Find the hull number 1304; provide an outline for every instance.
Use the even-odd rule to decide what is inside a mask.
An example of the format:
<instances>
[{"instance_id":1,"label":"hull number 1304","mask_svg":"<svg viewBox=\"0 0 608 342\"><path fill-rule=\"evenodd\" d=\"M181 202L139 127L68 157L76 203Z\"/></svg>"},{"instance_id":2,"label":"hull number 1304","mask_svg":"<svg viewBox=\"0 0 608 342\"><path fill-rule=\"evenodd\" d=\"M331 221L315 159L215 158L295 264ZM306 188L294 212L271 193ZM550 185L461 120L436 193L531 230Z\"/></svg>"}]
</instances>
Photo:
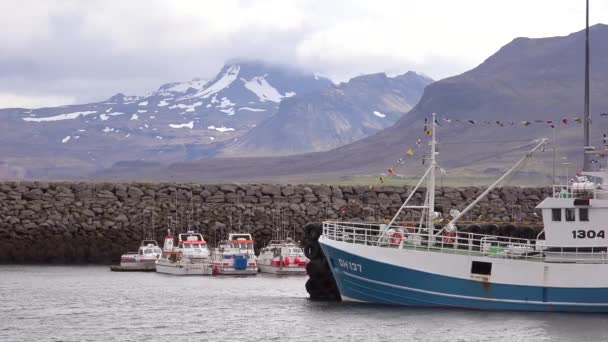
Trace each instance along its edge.
<instances>
[{"instance_id":1,"label":"hull number 1304","mask_svg":"<svg viewBox=\"0 0 608 342\"><path fill-rule=\"evenodd\" d=\"M596 230L573 230L572 233L573 239L582 239L587 238L591 239L596 238L605 238L605 235L604 230L594 231Z\"/></svg>"}]
</instances>

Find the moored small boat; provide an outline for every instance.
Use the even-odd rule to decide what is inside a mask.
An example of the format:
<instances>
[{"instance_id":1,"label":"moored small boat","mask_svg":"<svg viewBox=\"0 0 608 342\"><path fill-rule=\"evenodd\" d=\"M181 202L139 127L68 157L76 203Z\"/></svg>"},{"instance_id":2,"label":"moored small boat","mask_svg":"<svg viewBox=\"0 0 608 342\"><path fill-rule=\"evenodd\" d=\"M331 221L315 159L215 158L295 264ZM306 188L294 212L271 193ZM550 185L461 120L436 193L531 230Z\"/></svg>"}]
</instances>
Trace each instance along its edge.
<instances>
[{"instance_id":1,"label":"moored small boat","mask_svg":"<svg viewBox=\"0 0 608 342\"><path fill-rule=\"evenodd\" d=\"M156 263L162 252L156 240L143 240L141 243L137 252L129 252L122 255L120 265L115 265L111 266L111 271L121 271L125 272L132 271L155 271L156 267Z\"/></svg>"},{"instance_id":2,"label":"moored small boat","mask_svg":"<svg viewBox=\"0 0 608 342\"><path fill-rule=\"evenodd\" d=\"M220 275L256 275L258 272L257 259L254 252L254 241L250 233L230 233L227 241L220 243L218 247L214 249L211 255L213 274Z\"/></svg>"},{"instance_id":3,"label":"moored small boat","mask_svg":"<svg viewBox=\"0 0 608 342\"><path fill-rule=\"evenodd\" d=\"M209 251L207 247L207 243L201 234L191 231L186 232L178 235L178 247L174 246L174 238L170 232L165 238L161 256L156 263L156 272L161 273L179 275L212 275L212 270L209 259Z\"/></svg>"},{"instance_id":4,"label":"moored small boat","mask_svg":"<svg viewBox=\"0 0 608 342\"><path fill-rule=\"evenodd\" d=\"M286 239L284 240L271 240L267 246L262 249L258 257L258 266L261 272L282 275L306 275L306 266L309 261L304 254L302 249L291 239Z\"/></svg>"}]
</instances>

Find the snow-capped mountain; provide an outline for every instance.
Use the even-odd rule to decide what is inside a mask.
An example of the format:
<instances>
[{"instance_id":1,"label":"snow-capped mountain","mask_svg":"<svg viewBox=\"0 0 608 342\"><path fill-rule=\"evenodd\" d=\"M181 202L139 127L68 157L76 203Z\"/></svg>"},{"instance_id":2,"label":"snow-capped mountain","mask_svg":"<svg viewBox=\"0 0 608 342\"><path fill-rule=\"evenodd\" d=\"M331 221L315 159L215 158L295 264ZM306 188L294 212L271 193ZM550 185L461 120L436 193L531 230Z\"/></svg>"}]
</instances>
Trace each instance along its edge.
<instances>
[{"instance_id":1,"label":"snow-capped mountain","mask_svg":"<svg viewBox=\"0 0 608 342\"><path fill-rule=\"evenodd\" d=\"M34 176L45 176L44 165L86 165L88 169L105 167L119 160L184 160L213 155L222 142L234 140L265 119L275 114L282 99L291 97L328 87L333 85L329 79L287 68L255 61L237 61L226 64L214 78L208 81L196 78L191 81L164 84L152 93L142 96L126 96L119 93L104 101L86 104L34 109L0 109L4 134L0 137L2 161L13 168L24 169ZM42 167L42 171L31 171Z\"/></svg>"},{"instance_id":2,"label":"snow-capped mountain","mask_svg":"<svg viewBox=\"0 0 608 342\"><path fill-rule=\"evenodd\" d=\"M409 72L392 78L383 73L373 74L356 77L347 82L315 91L282 101L278 112L252 129L236 141L230 142L222 151L222 156L270 156L323 151L338 147L371 135L394 124L418 102L426 86L434 81L430 78L413 72Z\"/></svg>"}]
</instances>

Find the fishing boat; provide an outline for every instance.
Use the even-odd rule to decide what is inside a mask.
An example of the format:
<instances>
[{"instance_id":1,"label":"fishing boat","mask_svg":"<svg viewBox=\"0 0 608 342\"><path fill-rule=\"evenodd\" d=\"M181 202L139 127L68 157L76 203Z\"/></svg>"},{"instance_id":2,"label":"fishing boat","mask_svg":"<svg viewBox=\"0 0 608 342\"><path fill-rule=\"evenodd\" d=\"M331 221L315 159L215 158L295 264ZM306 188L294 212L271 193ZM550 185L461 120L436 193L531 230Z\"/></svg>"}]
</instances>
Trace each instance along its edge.
<instances>
[{"instance_id":1,"label":"fishing boat","mask_svg":"<svg viewBox=\"0 0 608 342\"><path fill-rule=\"evenodd\" d=\"M254 252L254 241L250 233L230 233L227 240L220 243L212 252L211 259L213 270L213 274L218 275L256 275L258 271L257 259Z\"/></svg>"},{"instance_id":2,"label":"fishing boat","mask_svg":"<svg viewBox=\"0 0 608 342\"><path fill-rule=\"evenodd\" d=\"M178 234L178 246L174 245L174 237L169 230L165 237L161 256L156 263L156 272L177 275L212 275L212 270L209 258L210 254L206 242L201 234L193 231L189 231L185 233Z\"/></svg>"},{"instance_id":3,"label":"fishing boat","mask_svg":"<svg viewBox=\"0 0 608 342\"><path fill-rule=\"evenodd\" d=\"M156 262L162 253L162 251L156 240L143 240L141 243L137 252L128 252L122 255L119 267L116 265L111 266L111 271L155 271L156 267Z\"/></svg>"},{"instance_id":4,"label":"fishing boat","mask_svg":"<svg viewBox=\"0 0 608 342\"><path fill-rule=\"evenodd\" d=\"M266 247L262 248L257 260L260 272L282 275L306 275L306 266L309 261L304 254L302 249L296 244L294 240L288 238L283 240L271 240Z\"/></svg>"},{"instance_id":5,"label":"fishing boat","mask_svg":"<svg viewBox=\"0 0 608 342\"><path fill-rule=\"evenodd\" d=\"M324 222L319 243L327 259L343 300L410 306L441 307L500 310L590 312L608 312L608 246L605 223L608 218L608 187L598 179L608 180L608 172L585 172L570 184L554 186L552 196L545 199L536 207L542 211L543 229L536 239L527 239L462 232L457 229L458 220L546 143L547 139L542 139L509 170L462 211L450 210L451 220L443 228L435 229L435 221L439 215L435 210L435 171L439 169L436 158L438 154L434 127L430 144L430 166L389 223L385 224L368 224L345 222ZM397 224L397 219L404 209L422 210L418 226ZM410 199L426 178L427 190L424 205L409 205Z\"/></svg>"}]
</instances>

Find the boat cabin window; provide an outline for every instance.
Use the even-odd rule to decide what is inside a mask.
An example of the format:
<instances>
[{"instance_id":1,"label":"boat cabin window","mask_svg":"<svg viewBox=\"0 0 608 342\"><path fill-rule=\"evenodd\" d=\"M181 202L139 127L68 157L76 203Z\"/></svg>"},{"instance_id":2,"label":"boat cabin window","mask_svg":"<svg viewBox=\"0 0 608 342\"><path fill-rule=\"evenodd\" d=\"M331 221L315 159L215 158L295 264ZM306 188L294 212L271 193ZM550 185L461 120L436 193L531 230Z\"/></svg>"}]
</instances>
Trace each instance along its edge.
<instances>
[{"instance_id":1,"label":"boat cabin window","mask_svg":"<svg viewBox=\"0 0 608 342\"><path fill-rule=\"evenodd\" d=\"M561 221L561 209L552 209L552 220L555 221Z\"/></svg>"},{"instance_id":2,"label":"boat cabin window","mask_svg":"<svg viewBox=\"0 0 608 342\"><path fill-rule=\"evenodd\" d=\"M184 244L183 247L187 249L192 247L191 246L190 244L189 244Z\"/></svg>"},{"instance_id":3,"label":"boat cabin window","mask_svg":"<svg viewBox=\"0 0 608 342\"><path fill-rule=\"evenodd\" d=\"M150 255L154 254L154 250L151 248L146 248L145 253L146 255Z\"/></svg>"},{"instance_id":4,"label":"boat cabin window","mask_svg":"<svg viewBox=\"0 0 608 342\"><path fill-rule=\"evenodd\" d=\"M565 215L566 221L574 221L576 220L575 215L575 209L573 208L566 208L565 211Z\"/></svg>"},{"instance_id":5,"label":"boat cabin window","mask_svg":"<svg viewBox=\"0 0 608 342\"><path fill-rule=\"evenodd\" d=\"M589 221L588 208L579 208L579 221Z\"/></svg>"},{"instance_id":6,"label":"boat cabin window","mask_svg":"<svg viewBox=\"0 0 608 342\"><path fill-rule=\"evenodd\" d=\"M487 275L491 275L492 265L492 263L486 262L472 261L471 272L472 274Z\"/></svg>"},{"instance_id":7,"label":"boat cabin window","mask_svg":"<svg viewBox=\"0 0 608 342\"><path fill-rule=\"evenodd\" d=\"M291 251L291 253L298 254L298 253L302 253L302 250L299 248L292 248Z\"/></svg>"}]
</instances>

